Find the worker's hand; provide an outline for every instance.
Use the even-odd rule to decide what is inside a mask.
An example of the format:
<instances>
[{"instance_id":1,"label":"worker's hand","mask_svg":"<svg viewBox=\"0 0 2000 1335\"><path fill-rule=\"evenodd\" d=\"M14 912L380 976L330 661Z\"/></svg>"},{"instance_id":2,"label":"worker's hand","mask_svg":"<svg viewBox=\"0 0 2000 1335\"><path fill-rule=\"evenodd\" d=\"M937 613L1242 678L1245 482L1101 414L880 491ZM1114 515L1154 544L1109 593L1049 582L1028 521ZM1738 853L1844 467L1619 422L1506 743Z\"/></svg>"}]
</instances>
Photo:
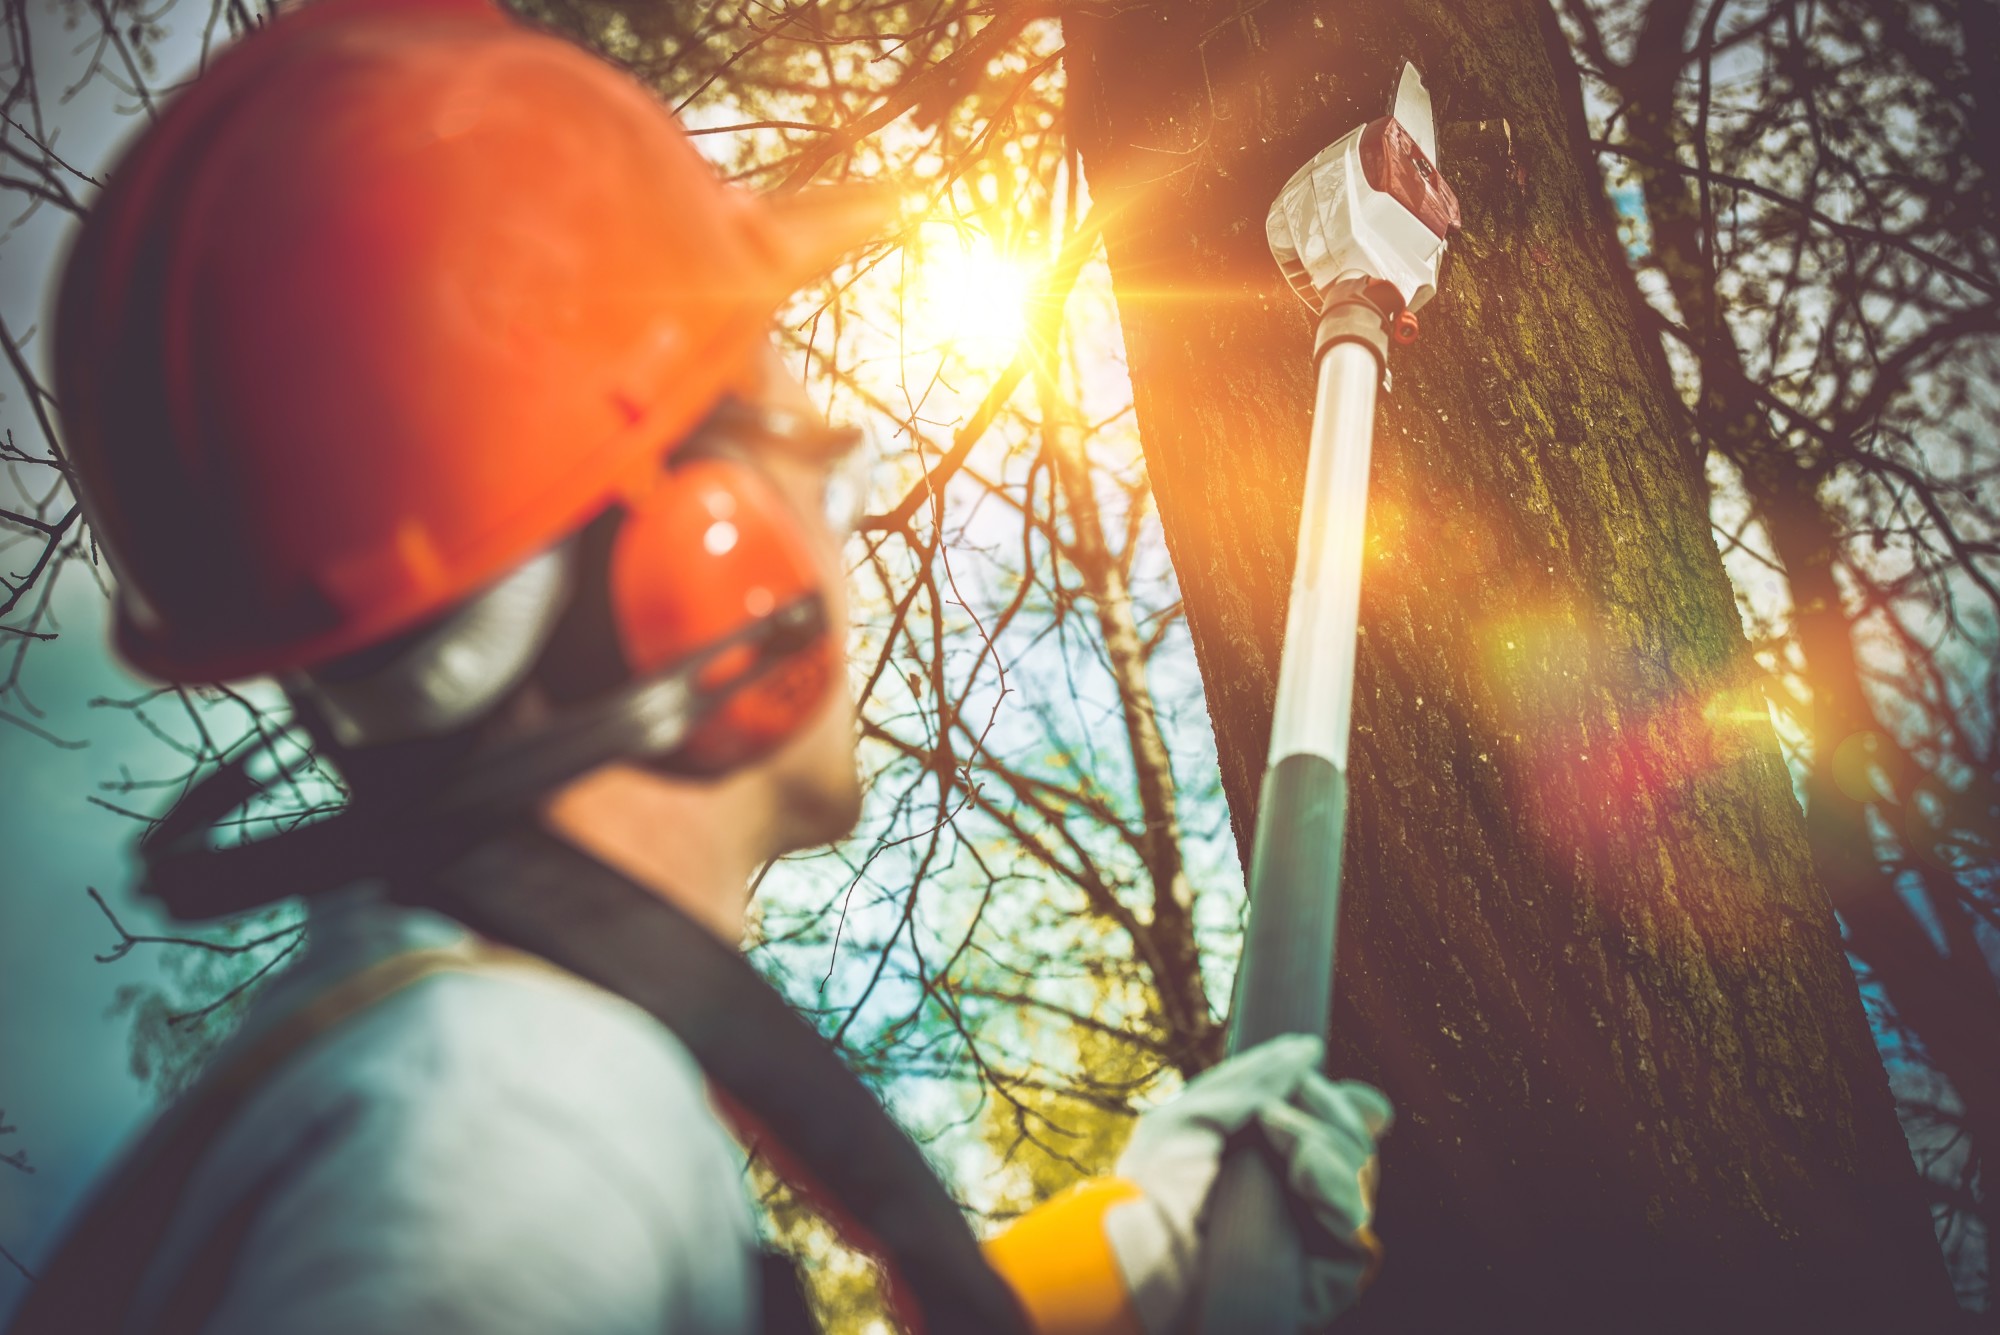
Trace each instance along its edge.
<instances>
[{"instance_id":1,"label":"worker's hand","mask_svg":"<svg viewBox=\"0 0 2000 1335\"><path fill-rule=\"evenodd\" d=\"M1376 1142L1391 1124L1391 1106L1381 1091L1360 1082L1327 1080L1319 1071L1325 1045L1318 1037L1299 1035L1275 1039L1227 1060L1190 1082L1178 1097L1142 1116L1115 1171L1140 1189L1138 1195L1109 1207L1102 1219L1134 1310L1149 1335L1164 1335L1178 1328L1197 1290L1202 1267L1203 1218L1227 1137L1253 1124L1282 1162L1285 1187L1318 1225L1306 1238L1306 1327L1317 1330L1355 1302L1381 1251L1369 1228L1377 1169Z\"/></svg>"},{"instance_id":2,"label":"worker's hand","mask_svg":"<svg viewBox=\"0 0 2000 1335\"><path fill-rule=\"evenodd\" d=\"M1089 1179L1028 1212L987 1244L988 1259L1015 1289L1037 1335L1165 1335L1184 1327L1202 1274L1203 1222L1226 1140L1253 1125L1282 1163L1285 1188L1316 1226L1307 1231L1304 1308L1308 1329L1325 1325L1354 1302L1381 1252L1370 1230L1376 1142L1390 1124L1390 1106L1382 1093L1362 1083L1328 1081L1318 1071L1324 1044L1313 1036L1279 1038L1224 1062L1191 1082L1179 1096L1141 1118L1112 1178Z\"/></svg>"}]
</instances>

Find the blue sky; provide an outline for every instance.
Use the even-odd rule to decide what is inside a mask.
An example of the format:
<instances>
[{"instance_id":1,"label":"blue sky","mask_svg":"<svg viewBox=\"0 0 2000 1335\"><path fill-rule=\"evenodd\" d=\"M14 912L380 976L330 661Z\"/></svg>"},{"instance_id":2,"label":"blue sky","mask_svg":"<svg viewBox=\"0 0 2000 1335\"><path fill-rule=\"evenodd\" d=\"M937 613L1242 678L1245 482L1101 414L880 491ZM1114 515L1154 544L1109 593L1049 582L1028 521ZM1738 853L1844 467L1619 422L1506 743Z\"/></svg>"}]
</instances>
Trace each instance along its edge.
<instances>
[{"instance_id":1,"label":"blue sky","mask_svg":"<svg viewBox=\"0 0 2000 1335\"><path fill-rule=\"evenodd\" d=\"M94 960L117 936L85 891L96 886L135 930L151 916L128 899L134 822L91 804L87 799L124 764L137 773L165 769L171 753L136 726L112 726L87 704L93 697L134 693L135 681L117 670L104 651L103 599L85 580L70 578L62 595L64 631L58 640L35 646L29 660L29 687L47 713L42 725L60 736L91 739L84 749L60 749L15 727L0 726L0 846L6 852L0 879L0 1106L18 1133L0 1142L0 1149L25 1150L37 1171L27 1176L0 1167L0 1243L32 1267L58 1219L147 1109L146 1095L127 1070L126 1024L107 1014L118 987L159 978L157 952L139 951L108 965ZM17 1302L26 1284L12 1267L0 1262L0 1318Z\"/></svg>"},{"instance_id":2,"label":"blue sky","mask_svg":"<svg viewBox=\"0 0 2000 1335\"><path fill-rule=\"evenodd\" d=\"M60 638L31 646L23 679L26 697L46 713L37 726L87 746L66 750L0 720L0 1044L0 1108L17 1133L0 1139L0 1151L25 1151L36 1171L26 1176L0 1165L0 1245L33 1266L60 1218L147 1110L147 1095L127 1069L126 1024L107 1015L118 987L159 979L158 952L138 951L110 965L95 960L117 937L85 892L96 886L135 929L153 920L128 897L134 823L91 804L88 798L127 767L135 774L171 773L171 753L128 719L109 719L88 704L95 697L131 696L145 687L118 669L106 650L106 606L87 570L74 567L57 588ZM52 207L0 216L0 315L35 365L44 367L46 306L69 230L69 218ZM55 146L65 159L89 171L101 164L134 124L121 97L101 80L82 88L60 108ZM28 0L36 60L47 106L77 79L89 54L82 30L66 31L55 0ZM183 2L167 11L159 64L163 73L193 66L208 6ZM25 451L40 454L45 444L11 375L0 386L0 424ZM0 1260L0 1321L13 1309L27 1285L13 1267ZM16 575L32 547L0 550L0 569Z\"/></svg>"}]
</instances>

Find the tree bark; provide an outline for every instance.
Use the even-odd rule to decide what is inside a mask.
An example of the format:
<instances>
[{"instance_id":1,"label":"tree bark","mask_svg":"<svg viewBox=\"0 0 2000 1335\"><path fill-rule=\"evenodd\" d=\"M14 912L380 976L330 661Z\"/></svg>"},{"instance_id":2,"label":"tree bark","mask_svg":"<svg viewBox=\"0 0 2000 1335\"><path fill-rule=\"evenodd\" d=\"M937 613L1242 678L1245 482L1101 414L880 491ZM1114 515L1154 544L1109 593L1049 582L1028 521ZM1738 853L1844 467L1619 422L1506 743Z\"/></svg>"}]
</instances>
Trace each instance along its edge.
<instances>
[{"instance_id":1,"label":"tree bark","mask_svg":"<svg viewBox=\"0 0 2000 1335\"><path fill-rule=\"evenodd\" d=\"M1688 0L1654 0L1628 65L1619 76L1656 265L1685 321L1701 376L1697 404L1700 430L1714 450L1738 466L1749 502L1785 575L1796 642L1811 693L1809 768L1805 783L1808 843L1817 873L1845 923L1847 948L1870 968L1877 986L1962 1102L1970 1177L1980 1172L2000 1133L2000 983L1977 940L1965 890L1932 849L1913 801L1933 782L1870 699L1856 651L1855 624L1837 577L1843 534L1828 495L1859 443L1830 430L1811 448L1776 431L1729 327L1697 185L1679 164L1686 130L1675 116L1675 96L1695 8ZM1987 1192L1979 1210L1989 1259L2000 1244L2000 1207ZM1902 377L1892 358L1874 367L1869 398ZM1968 53L1982 5L1963 7ZM1879 847L1883 827L1901 847L1886 857ZM2000 1320L2000 1307L1989 1305L1987 1325ZM1852 419L1865 430L1873 422L1863 414Z\"/></svg>"},{"instance_id":2,"label":"tree bark","mask_svg":"<svg viewBox=\"0 0 2000 1335\"><path fill-rule=\"evenodd\" d=\"M1438 106L1442 164L1466 211L1421 343L1396 355L1395 384L1378 417L1334 1039L1336 1067L1383 1083L1402 1111L1386 1146L1380 1226L1390 1261L1347 1329L1358 1331L1930 1330L1949 1319L1949 1295L1910 1161L1760 696L1707 518L1698 461L1588 162L1578 92L1543 10L1522 0L1429 0L1385 7L1186 0L1067 18L1072 130L1102 210L1144 445L1207 688L1239 843L1246 850L1271 708L1308 437L1311 326L1264 250L1263 213L1290 170L1347 129L1386 111L1403 58L1422 66Z\"/></svg>"}]
</instances>

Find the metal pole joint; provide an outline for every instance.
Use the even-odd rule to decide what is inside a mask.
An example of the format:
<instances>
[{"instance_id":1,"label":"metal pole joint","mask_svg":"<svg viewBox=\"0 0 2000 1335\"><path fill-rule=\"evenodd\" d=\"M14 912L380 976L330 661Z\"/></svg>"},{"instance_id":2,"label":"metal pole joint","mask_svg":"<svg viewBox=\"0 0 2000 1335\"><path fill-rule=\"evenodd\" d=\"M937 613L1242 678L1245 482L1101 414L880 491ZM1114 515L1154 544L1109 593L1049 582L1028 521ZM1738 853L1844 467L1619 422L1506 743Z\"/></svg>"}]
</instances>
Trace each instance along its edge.
<instances>
[{"instance_id":1,"label":"metal pole joint","mask_svg":"<svg viewBox=\"0 0 2000 1335\"><path fill-rule=\"evenodd\" d=\"M1324 291L1315 341L1314 358L1316 365L1337 343L1356 342L1371 350L1386 379L1390 341L1407 342L1414 336L1403 333L1405 327L1414 331L1414 318L1406 310L1404 300L1393 283L1359 276L1338 281Z\"/></svg>"}]
</instances>

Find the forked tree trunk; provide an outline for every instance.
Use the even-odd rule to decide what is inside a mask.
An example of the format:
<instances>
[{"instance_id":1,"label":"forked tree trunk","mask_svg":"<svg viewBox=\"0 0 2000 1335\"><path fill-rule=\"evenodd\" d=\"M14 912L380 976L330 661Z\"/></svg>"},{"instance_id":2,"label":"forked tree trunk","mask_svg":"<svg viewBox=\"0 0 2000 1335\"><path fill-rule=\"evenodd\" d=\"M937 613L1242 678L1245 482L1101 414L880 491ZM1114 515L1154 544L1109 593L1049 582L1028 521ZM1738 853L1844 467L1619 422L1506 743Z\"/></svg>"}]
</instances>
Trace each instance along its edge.
<instances>
[{"instance_id":1,"label":"forked tree trunk","mask_svg":"<svg viewBox=\"0 0 2000 1335\"><path fill-rule=\"evenodd\" d=\"M1116 210L1108 241L1145 448L1204 673L1239 841L1250 828L1269 720L1308 434L1310 323L1267 257L1262 216L1289 171L1345 130L1386 110L1402 59L1417 60L1437 99L1442 161L1466 216L1418 346L1399 354L1377 435L1338 995L1331 1022L1338 1068L1384 1083L1403 1113L1386 1147L1381 1221L1389 1265L1348 1329L1441 1332L1917 1331L1949 1319L1949 1295L1910 1161L1761 699L1708 522L1697 460L1589 167L1577 87L1550 59L1545 12L1523 0L1427 0L1398 6L1188 0L1072 14L1066 22L1074 133L1098 207Z\"/></svg>"}]
</instances>

